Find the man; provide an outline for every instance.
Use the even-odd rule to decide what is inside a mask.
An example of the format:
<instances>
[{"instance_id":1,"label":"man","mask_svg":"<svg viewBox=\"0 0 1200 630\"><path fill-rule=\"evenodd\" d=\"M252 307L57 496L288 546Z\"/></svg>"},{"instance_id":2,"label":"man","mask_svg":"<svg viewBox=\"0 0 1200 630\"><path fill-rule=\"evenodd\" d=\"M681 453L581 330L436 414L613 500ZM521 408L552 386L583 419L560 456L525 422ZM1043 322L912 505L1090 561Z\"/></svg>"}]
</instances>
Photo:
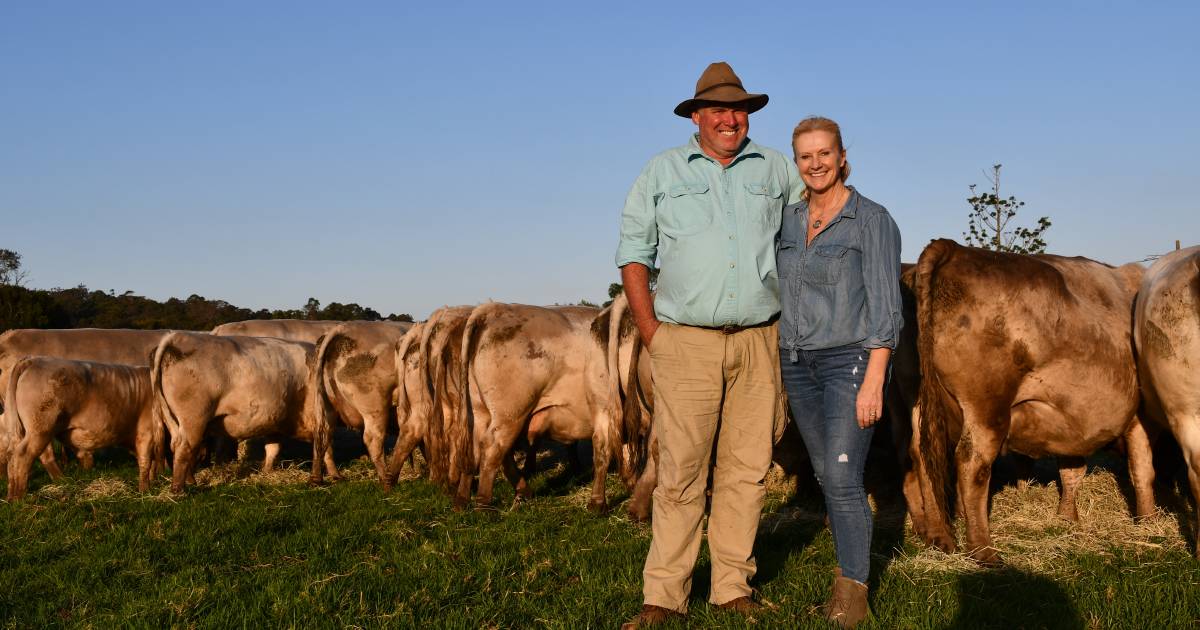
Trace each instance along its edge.
<instances>
[{"instance_id":1,"label":"man","mask_svg":"<svg viewBox=\"0 0 1200 630\"><path fill-rule=\"evenodd\" d=\"M698 129L689 143L654 156L634 183L623 211L617 260L631 311L651 357L654 382L654 423L660 451L658 485L653 496L652 540L644 570L644 605L641 613L623 628L643 627L686 615L692 574L701 541L709 467L715 447L708 535L712 565L710 602L746 614L757 608L748 582L756 572L752 549L759 520L775 430L782 427L776 316L780 307L774 248L784 206L799 197L800 181L795 165L781 154L748 140L748 115L766 106L768 95L747 93L729 64L720 62L709 65L697 83L694 97L679 104L673 112L691 119ZM661 268L654 299L649 292L649 271L658 257Z\"/></svg>"}]
</instances>

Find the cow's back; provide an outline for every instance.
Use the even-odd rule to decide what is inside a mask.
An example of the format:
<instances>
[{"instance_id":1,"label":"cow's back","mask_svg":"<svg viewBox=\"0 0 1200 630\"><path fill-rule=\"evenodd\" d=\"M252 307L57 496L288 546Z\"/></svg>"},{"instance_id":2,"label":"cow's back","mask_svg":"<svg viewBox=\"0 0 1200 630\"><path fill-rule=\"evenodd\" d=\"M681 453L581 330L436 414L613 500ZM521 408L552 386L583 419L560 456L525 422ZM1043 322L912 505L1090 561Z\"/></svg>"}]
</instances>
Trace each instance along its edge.
<instances>
[{"instance_id":1,"label":"cow's back","mask_svg":"<svg viewBox=\"0 0 1200 630\"><path fill-rule=\"evenodd\" d=\"M247 320L219 325L212 330L211 334L221 336L271 337L281 339L315 344L323 335L344 322L333 320L313 320L277 319L275 320Z\"/></svg>"}]
</instances>

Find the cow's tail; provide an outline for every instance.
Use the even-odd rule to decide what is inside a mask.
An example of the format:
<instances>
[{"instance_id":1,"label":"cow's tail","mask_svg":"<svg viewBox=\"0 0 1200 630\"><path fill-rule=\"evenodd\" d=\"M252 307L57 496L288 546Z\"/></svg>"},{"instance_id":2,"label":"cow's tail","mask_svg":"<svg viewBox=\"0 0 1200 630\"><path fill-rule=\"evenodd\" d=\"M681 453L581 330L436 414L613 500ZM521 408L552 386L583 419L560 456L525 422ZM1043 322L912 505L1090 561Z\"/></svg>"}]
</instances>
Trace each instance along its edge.
<instances>
[{"instance_id":1,"label":"cow's tail","mask_svg":"<svg viewBox=\"0 0 1200 630\"><path fill-rule=\"evenodd\" d=\"M310 385L314 393L313 400L315 408L312 415L314 456L313 469L323 465L324 455L331 446L333 425L335 416L325 377L325 366L336 352L336 341L341 338L343 331L340 325L323 335L318 341L315 353ZM337 474L333 471L327 471L332 475Z\"/></svg>"},{"instance_id":2,"label":"cow's tail","mask_svg":"<svg viewBox=\"0 0 1200 630\"><path fill-rule=\"evenodd\" d=\"M610 399L620 403L619 415L622 438L625 446L622 450L627 459L624 466L627 483L631 483L644 471L647 451L647 437L643 421L638 376L638 362L640 354L640 336L632 321L632 317L625 294L621 293L614 300L611 306L607 354L610 392ZM627 366L627 376L624 391L622 396L620 377L620 353L622 342L626 342L630 350L630 360Z\"/></svg>"},{"instance_id":3,"label":"cow's tail","mask_svg":"<svg viewBox=\"0 0 1200 630\"><path fill-rule=\"evenodd\" d=\"M427 391L429 406L427 412L426 435L426 456L430 481L439 484L446 483L447 476L442 413L438 398L439 392L437 386L431 341L440 326L444 311L437 311L431 315L426 325L426 329L420 339L418 363L420 379Z\"/></svg>"},{"instance_id":4,"label":"cow's tail","mask_svg":"<svg viewBox=\"0 0 1200 630\"><path fill-rule=\"evenodd\" d=\"M30 358L23 358L13 365L9 373L7 387L3 397L6 403L3 417L4 425L3 429L4 433L3 438L0 442L0 474L5 474L7 470L7 464L12 451L24 436L26 432L16 401L16 392L19 379L30 363Z\"/></svg>"},{"instance_id":5,"label":"cow's tail","mask_svg":"<svg viewBox=\"0 0 1200 630\"><path fill-rule=\"evenodd\" d=\"M407 419L411 403L405 385L405 370L406 366L405 357L411 345L411 341L414 335L411 328L396 344L394 361L397 379L397 385L395 399L397 429L399 429Z\"/></svg>"},{"instance_id":6,"label":"cow's tail","mask_svg":"<svg viewBox=\"0 0 1200 630\"><path fill-rule=\"evenodd\" d=\"M174 350L173 345L176 337L176 333L169 333L160 341L153 354L150 372L152 394L156 402L159 416L171 437L172 450L178 447L177 441L180 435L180 423L177 417L171 409L164 393L162 379L162 374L164 367L164 358L167 353Z\"/></svg>"},{"instance_id":7,"label":"cow's tail","mask_svg":"<svg viewBox=\"0 0 1200 630\"><path fill-rule=\"evenodd\" d=\"M950 434L951 426L960 426L962 421L960 409L941 383L934 364L934 320L936 305L934 295L935 277L939 269L953 254L958 245L953 240L939 239L930 243L921 254L916 269L916 293L918 324L918 343L920 366L922 376L918 403L921 410L920 435L921 447L917 453L925 478L922 489L927 520L930 525L943 524L946 532L950 531L949 485L952 478L950 469L952 445Z\"/></svg>"},{"instance_id":8,"label":"cow's tail","mask_svg":"<svg viewBox=\"0 0 1200 630\"><path fill-rule=\"evenodd\" d=\"M459 369L460 391L459 420L460 430L459 459L464 468L460 474L474 475L477 465L474 459L474 411L472 406L470 390L470 372L479 338L483 331L482 316L478 317L472 312L464 327L461 343L461 354L458 369Z\"/></svg>"}]
</instances>

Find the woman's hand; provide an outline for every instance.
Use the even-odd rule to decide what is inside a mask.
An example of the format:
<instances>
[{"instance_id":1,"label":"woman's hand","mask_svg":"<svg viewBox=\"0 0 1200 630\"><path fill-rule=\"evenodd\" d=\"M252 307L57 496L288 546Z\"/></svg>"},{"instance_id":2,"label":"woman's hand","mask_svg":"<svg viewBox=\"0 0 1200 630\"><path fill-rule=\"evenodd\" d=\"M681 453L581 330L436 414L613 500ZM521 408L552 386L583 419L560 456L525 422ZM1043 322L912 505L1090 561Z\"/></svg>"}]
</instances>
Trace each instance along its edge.
<instances>
[{"instance_id":1,"label":"woman's hand","mask_svg":"<svg viewBox=\"0 0 1200 630\"><path fill-rule=\"evenodd\" d=\"M858 391L856 403L856 415L859 428L865 429L875 424L883 414L883 378L871 379L869 373Z\"/></svg>"},{"instance_id":2,"label":"woman's hand","mask_svg":"<svg viewBox=\"0 0 1200 630\"><path fill-rule=\"evenodd\" d=\"M880 420L883 414L883 390L887 366L890 359L891 350L887 348L875 348L870 350L868 362L863 382L859 389L856 402L856 413L858 425L862 430L870 427Z\"/></svg>"}]
</instances>

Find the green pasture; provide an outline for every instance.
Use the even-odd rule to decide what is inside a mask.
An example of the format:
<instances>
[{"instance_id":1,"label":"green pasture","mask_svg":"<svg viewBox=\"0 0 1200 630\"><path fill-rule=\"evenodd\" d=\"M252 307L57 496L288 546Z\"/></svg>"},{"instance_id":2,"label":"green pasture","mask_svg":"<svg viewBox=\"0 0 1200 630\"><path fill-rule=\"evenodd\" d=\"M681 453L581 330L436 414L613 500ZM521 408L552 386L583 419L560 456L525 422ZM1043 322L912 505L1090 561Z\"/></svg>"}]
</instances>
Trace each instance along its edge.
<instances>
[{"instance_id":1,"label":"green pasture","mask_svg":"<svg viewBox=\"0 0 1200 630\"><path fill-rule=\"evenodd\" d=\"M649 542L649 527L629 521L619 504L627 495L612 476L609 496L619 507L606 516L586 512L587 485L555 465L536 479L536 499L510 510L511 488L499 483L500 510L455 512L441 491L422 479L407 479L388 495L372 480L368 463L357 459L345 467L346 481L318 489L306 487L304 470L295 466L270 475L254 475L231 466L201 475L201 485L173 498L161 479L151 495L136 494L136 470L130 457L117 453L99 458L92 472L68 467L69 481L51 485L39 468L26 501L0 504L0 619L5 627L399 628L613 628L638 611L641 601L641 567ZM1080 507L1086 522L1075 525L1053 519L1054 487L1008 488L996 496L996 543L1007 555L1008 569L981 570L963 558L924 549L896 517L888 497L882 497L874 543L873 628L1200 628L1200 567L1179 531L1190 507L1181 502L1143 525L1131 522L1112 475L1101 472L1083 489ZM687 627L817 628L812 611L826 597L834 557L830 536L811 500L793 500L783 479L774 478L758 542L758 595L769 607L749 620L706 604L708 567L703 555L696 576Z\"/></svg>"}]
</instances>

